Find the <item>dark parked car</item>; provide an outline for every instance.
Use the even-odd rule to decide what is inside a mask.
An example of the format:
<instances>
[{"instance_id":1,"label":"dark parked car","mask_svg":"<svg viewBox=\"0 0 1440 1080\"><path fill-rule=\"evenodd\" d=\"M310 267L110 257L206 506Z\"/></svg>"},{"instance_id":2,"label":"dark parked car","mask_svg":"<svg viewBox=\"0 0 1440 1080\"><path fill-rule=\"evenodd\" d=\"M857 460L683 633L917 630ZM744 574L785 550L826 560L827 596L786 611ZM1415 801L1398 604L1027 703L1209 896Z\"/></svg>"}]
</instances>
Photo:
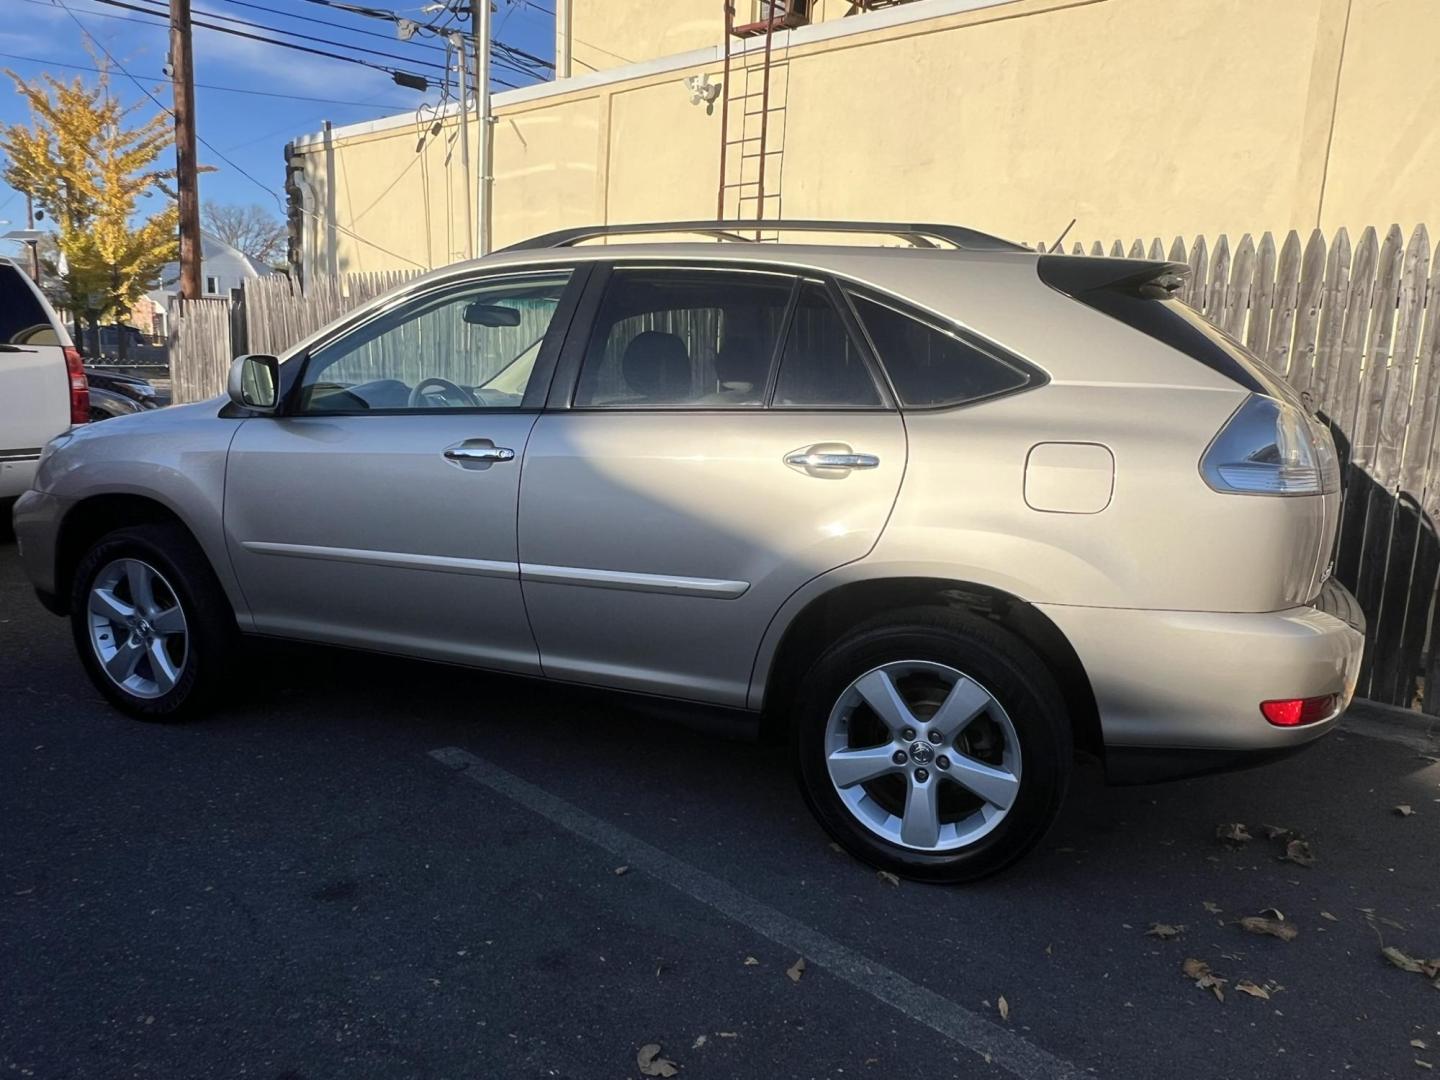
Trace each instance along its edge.
<instances>
[{"instance_id":1,"label":"dark parked car","mask_svg":"<svg viewBox=\"0 0 1440 1080\"><path fill-rule=\"evenodd\" d=\"M91 422L161 407L170 404L169 394L158 391L149 381L137 376L86 366L85 371L90 389L89 409Z\"/></svg>"}]
</instances>

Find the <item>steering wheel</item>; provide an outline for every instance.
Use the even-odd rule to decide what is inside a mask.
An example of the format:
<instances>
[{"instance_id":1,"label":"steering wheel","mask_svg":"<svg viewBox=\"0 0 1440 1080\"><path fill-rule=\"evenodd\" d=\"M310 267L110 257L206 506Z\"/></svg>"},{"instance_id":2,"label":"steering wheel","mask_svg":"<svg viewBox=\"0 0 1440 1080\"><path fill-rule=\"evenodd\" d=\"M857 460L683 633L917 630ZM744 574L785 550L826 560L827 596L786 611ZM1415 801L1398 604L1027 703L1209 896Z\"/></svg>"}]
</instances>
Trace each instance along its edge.
<instances>
[{"instance_id":1,"label":"steering wheel","mask_svg":"<svg viewBox=\"0 0 1440 1080\"><path fill-rule=\"evenodd\" d=\"M468 408L476 407L476 402L472 394L464 388L446 379L439 377L427 377L416 384L410 392L408 402L409 408L450 407ZM432 393L438 389L439 394Z\"/></svg>"}]
</instances>

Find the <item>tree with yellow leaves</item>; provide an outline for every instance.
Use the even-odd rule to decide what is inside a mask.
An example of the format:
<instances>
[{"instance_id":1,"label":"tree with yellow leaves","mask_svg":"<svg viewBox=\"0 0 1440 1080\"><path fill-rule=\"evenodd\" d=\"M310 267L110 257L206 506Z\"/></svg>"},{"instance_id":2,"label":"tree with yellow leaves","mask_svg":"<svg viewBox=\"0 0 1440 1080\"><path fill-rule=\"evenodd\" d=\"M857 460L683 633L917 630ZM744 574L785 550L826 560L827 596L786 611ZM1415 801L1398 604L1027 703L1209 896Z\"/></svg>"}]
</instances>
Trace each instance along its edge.
<instances>
[{"instance_id":1,"label":"tree with yellow leaves","mask_svg":"<svg viewBox=\"0 0 1440 1080\"><path fill-rule=\"evenodd\" d=\"M144 293L157 285L164 265L178 257L178 214L168 183L175 170L157 167L157 160L173 140L167 114L159 113L136 125L131 117L136 108L122 106L110 93L108 74L102 61L98 81L89 86L79 77L67 83L46 74L34 82L6 70L30 108L32 123L0 126L0 146L10 158L3 174L8 185L28 195L57 224L57 242L64 261L62 304L95 327L99 321L121 319ZM142 220L137 217L137 199L158 192L171 198L165 209Z\"/></svg>"}]
</instances>

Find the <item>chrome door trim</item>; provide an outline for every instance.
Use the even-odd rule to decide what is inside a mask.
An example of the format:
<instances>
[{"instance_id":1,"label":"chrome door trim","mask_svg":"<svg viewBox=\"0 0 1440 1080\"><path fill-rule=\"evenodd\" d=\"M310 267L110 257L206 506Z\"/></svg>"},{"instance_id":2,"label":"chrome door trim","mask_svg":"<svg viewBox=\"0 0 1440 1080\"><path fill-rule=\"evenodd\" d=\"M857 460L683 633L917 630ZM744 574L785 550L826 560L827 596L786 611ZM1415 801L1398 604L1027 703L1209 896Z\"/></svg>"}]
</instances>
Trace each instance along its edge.
<instances>
[{"instance_id":1,"label":"chrome door trim","mask_svg":"<svg viewBox=\"0 0 1440 1080\"><path fill-rule=\"evenodd\" d=\"M258 554L284 556L476 576L515 579L519 576L519 564L510 562L362 549L255 541L241 541L241 547Z\"/></svg>"},{"instance_id":2,"label":"chrome door trim","mask_svg":"<svg viewBox=\"0 0 1440 1080\"><path fill-rule=\"evenodd\" d=\"M730 600L742 596L750 587L749 582L584 568L520 563L521 582L530 582L613 589Z\"/></svg>"}]
</instances>

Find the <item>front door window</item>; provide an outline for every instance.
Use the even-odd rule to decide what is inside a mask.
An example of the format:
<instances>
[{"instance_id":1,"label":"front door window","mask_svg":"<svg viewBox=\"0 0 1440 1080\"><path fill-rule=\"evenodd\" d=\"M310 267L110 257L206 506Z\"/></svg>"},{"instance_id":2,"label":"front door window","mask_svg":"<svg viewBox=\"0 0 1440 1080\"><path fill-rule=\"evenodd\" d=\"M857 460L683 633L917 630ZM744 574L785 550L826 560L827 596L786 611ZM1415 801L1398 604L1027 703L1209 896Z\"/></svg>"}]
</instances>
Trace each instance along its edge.
<instances>
[{"instance_id":1,"label":"front door window","mask_svg":"<svg viewBox=\"0 0 1440 1080\"><path fill-rule=\"evenodd\" d=\"M538 355L569 278L569 271L469 283L426 294L372 320L315 353L307 363L300 390L300 413L335 414L521 408Z\"/></svg>"}]
</instances>

